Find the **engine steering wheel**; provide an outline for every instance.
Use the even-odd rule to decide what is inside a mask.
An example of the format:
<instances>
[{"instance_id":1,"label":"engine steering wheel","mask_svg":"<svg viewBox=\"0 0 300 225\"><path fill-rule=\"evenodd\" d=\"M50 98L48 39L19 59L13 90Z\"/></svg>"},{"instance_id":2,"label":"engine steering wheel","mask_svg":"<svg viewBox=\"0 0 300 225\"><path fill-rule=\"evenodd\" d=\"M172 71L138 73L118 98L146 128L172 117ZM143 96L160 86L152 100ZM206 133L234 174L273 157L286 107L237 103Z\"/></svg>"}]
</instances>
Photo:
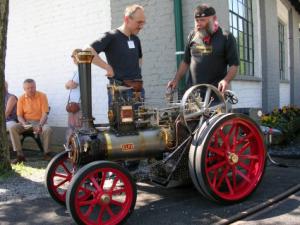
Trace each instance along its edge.
<instances>
[{"instance_id":1,"label":"engine steering wheel","mask_svg":"<svg viewBox=\"0 0 300 225\"><path fill-rule=\"evenodd\" d=\"M199 127L203 123L204 119L209 117L217 113L224 113L228 110L223 96L217 88L211 85L207 84L201 84L190 87L185 93L182 98L180 105L180 116L183 123L191 134L194 126L191 125L191 121L199 120Z\"/></svg>"}]
</instances>

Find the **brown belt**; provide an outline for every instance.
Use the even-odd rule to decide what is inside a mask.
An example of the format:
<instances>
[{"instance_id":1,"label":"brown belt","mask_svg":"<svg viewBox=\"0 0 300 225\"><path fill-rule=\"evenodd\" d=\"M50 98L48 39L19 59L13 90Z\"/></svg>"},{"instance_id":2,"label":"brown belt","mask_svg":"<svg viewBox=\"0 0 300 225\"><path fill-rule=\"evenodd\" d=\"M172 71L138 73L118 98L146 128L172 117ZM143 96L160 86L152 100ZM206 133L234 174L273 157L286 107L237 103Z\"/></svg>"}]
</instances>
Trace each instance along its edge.
<instances>
[{"instance_id":1,"label":"brown belt","mask_svg":"<svg viewBox=\"0 0 300 225\"><path fill-rule=\"evenodd\" d=\"M124 86L128 87L132 87L135 92L141 92L141 91L143 88L143 81L141 80L123 80Z\"/></svg>"}]
</instances>

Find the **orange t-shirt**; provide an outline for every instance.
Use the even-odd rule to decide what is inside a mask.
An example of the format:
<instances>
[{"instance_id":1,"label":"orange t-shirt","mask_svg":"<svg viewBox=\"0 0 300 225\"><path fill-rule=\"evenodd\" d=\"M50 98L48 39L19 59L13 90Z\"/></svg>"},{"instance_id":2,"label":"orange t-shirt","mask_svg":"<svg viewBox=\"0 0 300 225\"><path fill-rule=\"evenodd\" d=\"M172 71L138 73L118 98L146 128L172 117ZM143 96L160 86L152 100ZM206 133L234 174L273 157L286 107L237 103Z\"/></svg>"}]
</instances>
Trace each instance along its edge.
<instances>
[{"instance_id":1,"label":"orange t-shirt","mask_svg":"<svg viewBox=\"0 0 300 225\"><path fill-rule=\"evenodd\" d=\"M35 95L33 97L29 97L25 94L22 95L19 99L17 105L17 114L18 116L22 116L25 120L30 120L39 121L44 113L48 113L49 109L48 102L46 94L42 93L43 92L36 91Z\"/></svg>"}]
</instances>

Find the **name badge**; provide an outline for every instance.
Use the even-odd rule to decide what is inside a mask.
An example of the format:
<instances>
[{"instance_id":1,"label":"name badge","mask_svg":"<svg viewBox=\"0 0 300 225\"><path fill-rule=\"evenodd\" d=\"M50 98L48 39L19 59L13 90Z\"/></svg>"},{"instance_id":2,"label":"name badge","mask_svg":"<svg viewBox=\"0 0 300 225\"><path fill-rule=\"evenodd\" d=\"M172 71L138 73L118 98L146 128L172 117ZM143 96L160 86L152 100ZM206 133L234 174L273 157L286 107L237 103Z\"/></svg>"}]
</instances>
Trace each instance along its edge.
<instances>
[{"instance_id":1,"label":"name badge","mask_svg":"<svg viewBox=\"0 0 300 225\"><path fill-rule=\"evenodd\" d=\"M129 49L134 49L135 47L134 41L130 40L129 42L128 40L128 45Z\"/></svg>"}]
</instances>

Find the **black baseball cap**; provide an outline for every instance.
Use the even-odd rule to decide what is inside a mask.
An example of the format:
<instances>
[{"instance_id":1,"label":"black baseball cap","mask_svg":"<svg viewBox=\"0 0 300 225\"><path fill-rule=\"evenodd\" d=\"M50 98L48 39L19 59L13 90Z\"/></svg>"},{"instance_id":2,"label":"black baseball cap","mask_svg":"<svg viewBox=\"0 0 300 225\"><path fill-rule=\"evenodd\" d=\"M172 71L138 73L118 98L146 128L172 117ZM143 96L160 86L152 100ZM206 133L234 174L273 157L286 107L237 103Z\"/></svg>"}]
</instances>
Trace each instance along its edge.
<instances>
[{"instance_id":1,"label":"black baseball cap","mask_svg":"<svg viewBox=\"0 0 300 225\"><path fill-rule=\"evenodd\" d=\"M216 12L214 8L209 6L205 4L203 4L198 6L197 6L194 12L194 17L196 18L200 18L205 17L212 16L216 14Z\"/></svg>"}]
</instances>

